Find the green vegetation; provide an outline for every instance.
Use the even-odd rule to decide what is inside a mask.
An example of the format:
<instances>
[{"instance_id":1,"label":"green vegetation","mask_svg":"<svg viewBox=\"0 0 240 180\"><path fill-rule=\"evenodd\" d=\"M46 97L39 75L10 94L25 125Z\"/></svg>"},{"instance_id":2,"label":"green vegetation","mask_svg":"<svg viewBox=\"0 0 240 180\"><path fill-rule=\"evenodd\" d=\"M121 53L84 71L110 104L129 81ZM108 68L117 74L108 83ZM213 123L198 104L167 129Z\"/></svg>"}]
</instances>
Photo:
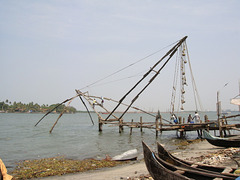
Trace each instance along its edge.
<instances>
[{"instance_id":1,"label":"green vegetation","mask_svg":"<svg viewBox=\"0 0 240 180\"><path fill-rule=\"evenodd\" d=\"M54 158L49 158L33 160L26 160L19 163L18 164L16 168L11 172L8 173L12 175L13 175L15 179L28 179L44 177L51 176L58 176L70 173L83 172L91 170L94 170L107 167L112 167L123 164L130 163L127 161L112 161L107 159L99 160L92 159L78 160L67 159L63 157L52 157Z\"/></svg>"},{"instance_id":2,"label":"green vegetation","mask_svg":"<svg viewBox=\"0 0 240 180\"><path fill-rule=\"evenodd\" d=\"M19 112L23 113L30 112L40 112L45 113L52 109L59 104L46 105L44 104L40 106L39 104L31 102L27 104L25 104L21 102L15 102L11 103L11 102L7 100L5 101L0 102L0 111L3 112L10 112L8 113ZM68 113L76 113L77 110L74 107L70 106L67 107L63 104L58 107L53 112L57 113L61 113L64 109L65 107L65 112Z\"/></svg>"}]
</instances>

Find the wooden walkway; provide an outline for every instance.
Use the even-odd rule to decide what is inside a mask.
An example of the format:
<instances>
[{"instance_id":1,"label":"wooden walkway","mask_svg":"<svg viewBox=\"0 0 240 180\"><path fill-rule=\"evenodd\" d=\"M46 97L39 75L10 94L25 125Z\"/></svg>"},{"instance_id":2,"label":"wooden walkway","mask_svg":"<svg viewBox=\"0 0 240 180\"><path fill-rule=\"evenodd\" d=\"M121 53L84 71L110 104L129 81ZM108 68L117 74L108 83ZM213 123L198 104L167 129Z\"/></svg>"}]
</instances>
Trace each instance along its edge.
<instances>
[{"instance_id":1,"label":"wooden walkway","mask_svg":"<svg viewBox=\"0 0 240 180\"><path fill-rule=\"evenodd\" d=\"M102 126L107 124L117 126L119 126L119 133L121 133L122 132L124 127L126 127L130 128L130 136L132 133L132 129L135 128L139 128L142 133L143 128L152 129L154 129L156 133L156 136L164 131L178 131L180 135L180 138L184 137L187 131L196 131L205 129L210 130L221 130L225 135L230 134L230 130L239 130L240 132L240 124L229 124L227 123L227 119L240 116L240 114L237 115L229 117L225 117L220 119L221 123L219 123L223 125L221 125L220 129L218 125L218 120L212 121L210 122L207 117L206 115L203 123L192 123L194 124L188 123L181 123L181 117L179 117L180 123L178 124L163 123L161 116L157 116L156 121L154 122L143 122L142 117L140 117L140 121L138 122L134 122L133 120L130 122L125 122L122 120L112 119L108 119L106 122L103 118L102 120L99 116L99 131L102 131Z\"/></svg>"},{"instance_id":2,"label":"wooden walkway","mask_svg":"<svg viewBox=\"0 0 240 180\"><path fill-rule=\"evenodd\" d=\"M120 134L123 130L125 126L126 127L130 128L130 134L132 134L132 129L135 128L139 128L142 133L143 128L152 129L154 129L157 137L160 131L161 134L164 131L178 131L180 135L180 137L184 137L185 133L189 131L200 131L204 129L211 130L219 130L219 134L223 134L223 132L226 136L226 131L227 131L229 135L231 129L240 131L240 124L228 124L228 120L232 118L239 117L240 117L240 114L232 116L223 116L223 117L213 121L213 120L209 121L207 115L204 116L204 120L200 121L204 123L185 123L185 119L180 117L178 117L179 121L179 124L171 124L169 120L163 119L159 112L156 116L156 114L152 114L144 111L136 107L132 107L133 109L141 111L155 117L155 121L153 122L144 122L142 117L140 117L140 120L136 121L132 120L131 122L124 122L123 118L118 118L115 114L111 114L112 119L108 118L107 121L104 117L103 119L102 113L97 111L96 107L102 108L106 114L107 114L111 113L103 106L103 104L96 101L94 105L94 99L112 101L118 103L118 101L108 98L95 96L91 96L86 93L83 93L79 91L77 93L83 97L87 100L89 104L98 116L99 131L101 132L103 129L103 125L107 125L118 126L119 128L119 132Z\"/></svg>"},{"instance_id":3,"label":"wooden walkway","mask_svg":"<svg viewBox=\"0 0 240 180\"><path fill-rule=\"evenodd\" d=\"M222 136L225 135L230 134L230 130L236 130L240 131L240 124L228 124L228 120L236 117L240 117L240 114L231 116L223 116L223 117L213 121L213 120L209 121L207 116L205 114L204 120L200 121L203 123L185 123L185 118L178 117L179 124L174 124L170 121L162 118L160 113L155 114L150 113L133 106L131 108L150 115L155 118L155 122L144 122L142 117L137 121L132 120L131 122L127 122L122 118L117 117L116 114L112 113L111 116L112 119L103 117L103 114L110 114L110 112L105 108L103 103L100 103L94 100L97 99L101 102L101 100L112 101L118 103L118 101L108 98L103 97L91 96L87 92L83 93L76 89L77 94L80 98L83 103L82 97L87 100L89 104L97 115L98 119L99 131L103 131L103 125L118 126L119 128L119 133L123 132L124 127L129 127L131 135L133 128L139 128L141 132L145 129L154 129L157 137L159 133L166 131L175 131L179 132L181 138L185 136L186 132L191 131L200 131L204 129L211 130L219 130L219 134ZM50 131L50 134L62 115L64 110L59 116ZM35 126L46 116L53 111L49 111L37 122ZM103 108L104 112L100 112L95 109ZM94 123L92 119L91 114L88 110L89 115L91 118L93 125ZM70 100L68 99L63 102L63 103ZM128 105L121 103L123 105L128 106ZM85 107L87 105L84 103ZM71 100L74 98L69 99Z\"/></svg>"}]
</instances>

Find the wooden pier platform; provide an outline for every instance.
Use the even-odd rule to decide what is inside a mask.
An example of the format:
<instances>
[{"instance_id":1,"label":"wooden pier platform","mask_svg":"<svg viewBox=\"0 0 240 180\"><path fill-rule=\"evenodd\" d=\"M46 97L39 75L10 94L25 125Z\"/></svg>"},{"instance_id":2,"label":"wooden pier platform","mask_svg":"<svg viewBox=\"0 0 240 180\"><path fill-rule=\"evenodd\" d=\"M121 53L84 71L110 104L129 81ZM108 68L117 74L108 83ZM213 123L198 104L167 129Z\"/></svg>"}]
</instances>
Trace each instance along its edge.
<instances>
[{"instance_id":1,"label":"wooden pier platform","mask_svg":"<svg viewBox=\"0 0 240 180\"><path fill-rule=\"evenodd\" d=\"M122 118L121 120L115 119L108 119L107 121L103 119L100 119L103 117L99 116L99 131L102 131L102 125L107 124L114 126L119 126L119 133L121 133L122 132L124 127L126 127L130 128L130 134L132 134L132 129L135 128L139 128L141 132L143 128L152 129L154 129L157 137L159 132L161 133L165 131L178 131L180 135L180 138L183 138L188 131L200 131L204 129L211 130L217 130L221 131L226 135L227 135L226 131L231 132L228 130L239 130L240 132L240 124L228 124L227 119L240 116L240 114L229 117L223 117L218 120L213 120L209 121L207 116L206 115L203 123L181 123L181 117L179 117L180 122L179 124L163 123L161 116L156 116L156 121L154 122L143 122L142 117L140 117L140 121L138 122L134 122L133 120L130 122L124 122ZM197 134L200 135L201 137L201 134Z\"/></svg>"}]
</instances>

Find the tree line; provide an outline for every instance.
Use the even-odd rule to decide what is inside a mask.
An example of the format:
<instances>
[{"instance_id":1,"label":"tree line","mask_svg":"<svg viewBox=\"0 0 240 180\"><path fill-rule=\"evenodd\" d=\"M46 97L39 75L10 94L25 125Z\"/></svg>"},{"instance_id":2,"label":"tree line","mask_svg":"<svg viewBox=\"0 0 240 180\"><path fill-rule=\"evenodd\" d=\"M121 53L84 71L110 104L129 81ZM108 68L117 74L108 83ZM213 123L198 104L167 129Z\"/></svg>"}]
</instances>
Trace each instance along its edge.
<instances>
[{"instance_id":1,"label":"tree line","mask_svg":"<svg viewBox=\"0 0 240 180\"><path fill-rule=\"evenodd\" d=\"M3 112L7 112L11 113L18 112L24 113L29 112L40 112L45 113L57 106L59 104L54 104L50 105L46 104L40 105L36 103L31 102L27 104L20 102L16 102L14 101L13 103L8 100L6 100L1 102L0 103L0 111ZM63 104L58 107L57 107L55 111L52 111L56 113L61 113L64 109L65 107L65 112L68 113L76 113L77 110L74 107L70 106L67 107Z\"/></svg>"}]
</instances>

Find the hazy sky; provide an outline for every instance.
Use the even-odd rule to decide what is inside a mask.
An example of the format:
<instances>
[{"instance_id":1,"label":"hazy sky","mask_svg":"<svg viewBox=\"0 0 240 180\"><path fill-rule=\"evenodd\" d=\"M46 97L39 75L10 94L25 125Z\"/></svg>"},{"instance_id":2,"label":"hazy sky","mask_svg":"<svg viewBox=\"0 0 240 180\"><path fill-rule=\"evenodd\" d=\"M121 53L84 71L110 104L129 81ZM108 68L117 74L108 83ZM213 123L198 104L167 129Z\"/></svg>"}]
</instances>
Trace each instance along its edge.
<instances>
[{"instance_id":1,"label":"hazy sky","mask_svg":"<svg viewBox=\"0 0 240 180\"><path fill-rule=\"evenodd\" d=\"M158 0L45 0L38 1L30 0L0 0L0 68L1 76L0 101L6 100L27 103L32 102L42 104L51 104L60 102L75 95L75 89L80 89L125 67L175 42L183 37L188 35L187 42L191 63L202 104L205 110L216 110L216 93L220 89L220 98L224 109L239 109L234 105L230 105L230 99L239 93L238 82L240 78L240 55L239 51L240 33L240 0L172 0L168 1ZM82 90L94 95L108 97L119 100L154 63L162 57L163 51L121 72L99 83ZM170 62L155 81L138 100L135 105L147 110L159 110L164 111L169 109L172 89L174 69L174 62ZM83 109L78 98L71 104L78 109ZM190 104L185 108L194 111L193 100L189 99ZM228 86L224 87L227 82Z\"/></svg>"}]
</instances>

